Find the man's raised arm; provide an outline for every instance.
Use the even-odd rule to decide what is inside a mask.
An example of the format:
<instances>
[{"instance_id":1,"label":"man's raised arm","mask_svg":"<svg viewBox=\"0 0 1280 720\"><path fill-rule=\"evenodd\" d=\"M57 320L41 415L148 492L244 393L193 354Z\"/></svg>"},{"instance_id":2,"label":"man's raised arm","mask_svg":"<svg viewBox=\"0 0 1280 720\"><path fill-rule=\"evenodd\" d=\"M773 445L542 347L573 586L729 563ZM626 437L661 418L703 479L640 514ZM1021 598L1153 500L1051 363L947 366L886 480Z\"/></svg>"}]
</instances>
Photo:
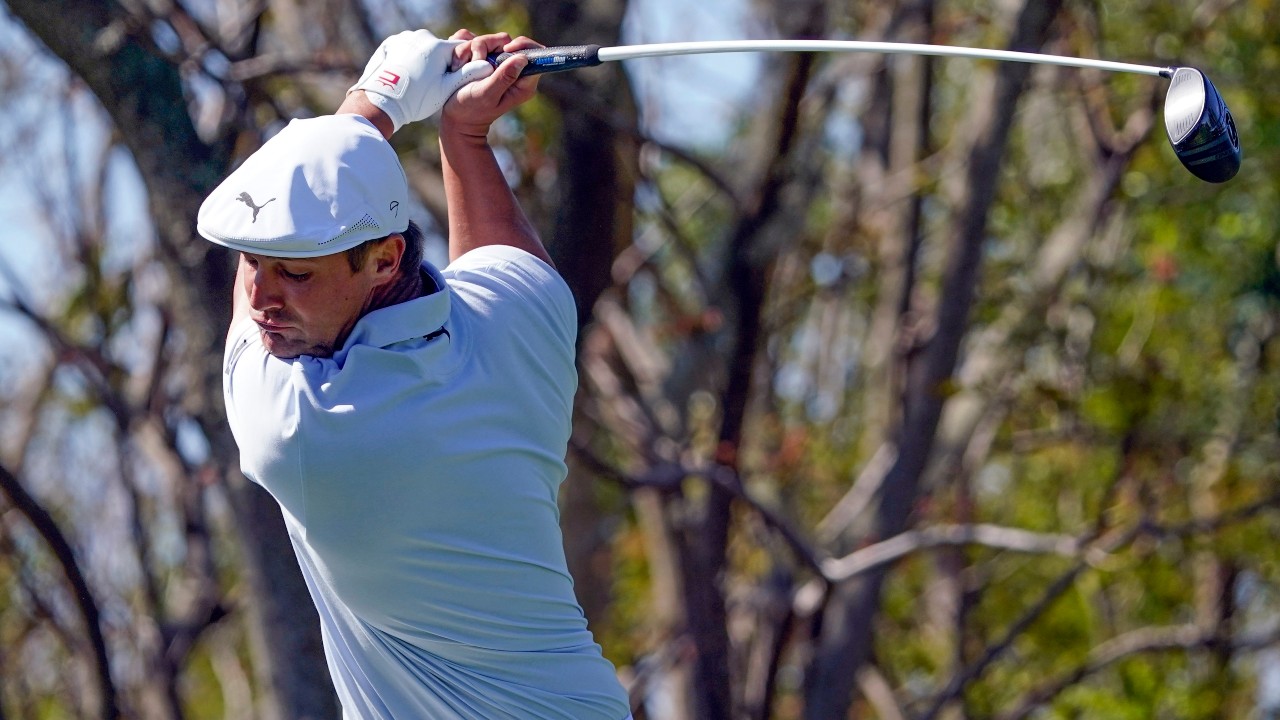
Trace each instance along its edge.
<instances>
[{"instance_id":1,"label":"man's raised arm","mask_svg":"<svg viewBox=\"0 0 1280 720\"><path fill-rule=\"evenodd\" d=\"M449 252L451 261L475 248L497 244L515 246L550 264L551 260L532 225L517 202L487 140L490 125L500 116L534 97L538 76L520 78L519 74L528 62L524 57L515 56L505 61L490 77L463 86L445 105L440 122L440 145L449 219ZM505 33L477 37L460 30L453 38L467 40L472 60L482 59L489 53L502 50L508 51L539 46L524 36L513 40Z\"/></svg>"}]
</instances>

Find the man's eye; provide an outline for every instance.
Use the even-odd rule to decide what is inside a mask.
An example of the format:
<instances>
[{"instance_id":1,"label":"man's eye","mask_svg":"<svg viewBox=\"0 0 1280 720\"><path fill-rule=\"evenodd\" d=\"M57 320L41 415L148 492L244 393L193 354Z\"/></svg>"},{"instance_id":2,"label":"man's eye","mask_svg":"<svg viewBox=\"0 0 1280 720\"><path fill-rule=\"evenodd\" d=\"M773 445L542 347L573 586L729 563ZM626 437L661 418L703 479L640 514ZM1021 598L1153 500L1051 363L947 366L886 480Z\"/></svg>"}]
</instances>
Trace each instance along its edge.
<instances>
[{"instance_id":1,"label":"man's eye","mask_svg":"<svg viewBox=\"0 0 1280 720\"><path fill-rule=\"evenodd\" d=\"M309 272L297 273L293 273L288 271L282 270L282 274L288 279L295 281L303 281L309 278L311 274Z\"/></svg>"}]
</instances>

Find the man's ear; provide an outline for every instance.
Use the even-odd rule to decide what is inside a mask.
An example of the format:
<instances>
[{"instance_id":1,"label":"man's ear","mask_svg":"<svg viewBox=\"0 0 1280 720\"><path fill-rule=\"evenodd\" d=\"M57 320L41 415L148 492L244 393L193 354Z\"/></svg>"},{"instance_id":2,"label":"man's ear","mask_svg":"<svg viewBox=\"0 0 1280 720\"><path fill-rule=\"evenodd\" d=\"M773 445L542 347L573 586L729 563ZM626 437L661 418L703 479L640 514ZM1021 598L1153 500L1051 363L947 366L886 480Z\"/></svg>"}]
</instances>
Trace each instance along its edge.
<instances>
[{"instance_id":1,"label":"man's ear","mask_svg":"<svg viewBox=\"0 0 1280 720\"><path fill-rule=\"evenodd\" d=\"M376 285L392 281L396 276L406 248L406 241L403 235L399 233L395 233L376 244L371 250L367 263L374 273Z\"/></svg>"}]
</instances>

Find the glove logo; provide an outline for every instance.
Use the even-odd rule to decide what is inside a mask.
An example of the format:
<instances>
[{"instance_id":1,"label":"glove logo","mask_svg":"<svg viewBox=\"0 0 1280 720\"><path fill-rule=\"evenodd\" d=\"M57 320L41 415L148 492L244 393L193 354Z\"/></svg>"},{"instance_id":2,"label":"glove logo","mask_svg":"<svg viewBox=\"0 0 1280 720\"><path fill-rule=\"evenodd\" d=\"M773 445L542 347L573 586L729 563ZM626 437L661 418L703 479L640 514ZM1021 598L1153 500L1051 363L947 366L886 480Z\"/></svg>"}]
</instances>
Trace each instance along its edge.
<instances>
[{"instance_id":1,"label":"glove logo","mask_svg":"<svg viewBox=\"0 0 1280 720\"><path fill-rule=\"evenodd\" d=\"M377 76L376 81L393 91L397 90L400 81L402 76L388 70L384 70Z\"/></svg>"}]
</instances>

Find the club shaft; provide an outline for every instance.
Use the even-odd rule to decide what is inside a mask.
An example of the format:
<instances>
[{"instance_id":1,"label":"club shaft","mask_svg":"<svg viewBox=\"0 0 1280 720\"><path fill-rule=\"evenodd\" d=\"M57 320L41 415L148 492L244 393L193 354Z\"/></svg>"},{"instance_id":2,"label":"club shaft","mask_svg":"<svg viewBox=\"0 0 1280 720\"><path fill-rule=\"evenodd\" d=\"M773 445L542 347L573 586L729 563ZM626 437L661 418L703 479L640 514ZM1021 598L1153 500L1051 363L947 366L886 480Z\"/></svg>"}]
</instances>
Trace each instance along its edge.
<instances>
[{"instance_id":1,"label":"club shaft","mask_svg":"<svg viewBox=\"0 0 1280 720\"><path fill-rule=\"evenodd\" d=\"M764 52L862 52L886 54L912 54L1010 61L1071 67L1154 76L1170 77L1174 68L1153 66L1025 52L911 43L855 41L799 40L764 40L760 41L702 41L603 47L598 50L598 59L603 62L663 56L721 53Z\"/></svg>"}]
</instances>

